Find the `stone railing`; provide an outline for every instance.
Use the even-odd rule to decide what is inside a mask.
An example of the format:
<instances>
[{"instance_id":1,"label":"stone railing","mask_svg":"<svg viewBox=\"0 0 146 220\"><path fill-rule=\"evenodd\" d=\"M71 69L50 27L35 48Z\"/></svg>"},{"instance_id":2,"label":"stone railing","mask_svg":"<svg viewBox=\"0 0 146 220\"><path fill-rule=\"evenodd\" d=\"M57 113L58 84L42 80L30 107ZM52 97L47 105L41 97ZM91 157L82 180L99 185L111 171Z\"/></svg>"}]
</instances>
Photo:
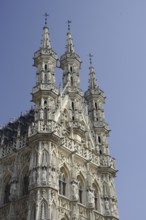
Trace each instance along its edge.
<instances>
[{"instance_id":1,"label":"stone railing","mask_svg":"<svg viewBox=\"0 0 146 220\"><path fill-rule=\"evenodd\" d=\"M61 195L59 195L59 208L58 206L59 215L62 215L62 218L67 212L68 216L71 216L71 203L69 199Z\"/></svg>"},{"instance_id":2,"label":"stone railing","mask_svg":"<svg viewBox=\"0 0 146 220\"><path fill-rule=\"evenodd\" d=\"M87 210L87 208L83 205L79 203L78 204L78 209L79 215L79 219L88 219Z\"/></svg>"},{"instance_id":3,"label":"stone railing","mask_svg":"<svg viewBox=\"0 0 146 220\"><path fill-rule=\"evenodd\" d=\"M86 147L85 143L82 143L74 140L68 139L63 138L62 141L61 146L62 146L69 149L70 151L75 152L76 152L76 154L82 157L87 160L91 160L92 164L93 162L94 164L99 166L100 164L100 160L99 155L96 155Z\"/></svg>"},{"instance_id":4,"label":"stone railing","mask_svg":"<svg viewBox=\"0 0 146 220\"><path fill-rule=\"evenodd\" d=\"M15 140L8 143L2 146L1 145L0 152L0 158L2 158L10 154L15 152L20 149L26 146L27 146L27 136L20 136L22 137L17 137Z\"/></svg>"},{"instance_id":5,"label":"stone railing","mask_svg":"<svg viewBox=\"0 0 146 220\"><path fill-rule=\"evenodd\" d=\"M52 133L58 136L61 136L61 126L56 123L57 122L50 120L52 121L48 121L45 125L44 122L40 121L36 122L37 123L32 123L30 127L29 125L28 137L30 137L38 133Z\"/></svg>"},{"instance_id":6,"label":"stone railing","mask_svg":"<svg viewBox=\"0 0 146 220\"><path fill-rule=\"evenodd\" d=\"M9 219L10 207L10 203L6 204L0 207L0 219L3 219L1 220L5 219Z\"/></svg>"},{"instance_id":7,"label":"stone railing","mask_svg":"<svg viewBox=\"0 0 146 220\"><path fill-rule=\"evenodd\" d=\"M56 87L52 84L40 84L34 87L33 88L32 92L33 94L40 90L49 90L47 91L52 90L57 94L58 94L58 90L57 87Z\"/></svg>"},{"instance_id":8,"label":"stone railing","mask_svg":"<svg viewBox=\"0 0 146 220\"><path fill-rule=\"evenodd\" d=\"M115 169L115 159L108 155L101 155L100 158L100 166L105 167L109 167L113 169Z\"/></svg>"}]
</instances>

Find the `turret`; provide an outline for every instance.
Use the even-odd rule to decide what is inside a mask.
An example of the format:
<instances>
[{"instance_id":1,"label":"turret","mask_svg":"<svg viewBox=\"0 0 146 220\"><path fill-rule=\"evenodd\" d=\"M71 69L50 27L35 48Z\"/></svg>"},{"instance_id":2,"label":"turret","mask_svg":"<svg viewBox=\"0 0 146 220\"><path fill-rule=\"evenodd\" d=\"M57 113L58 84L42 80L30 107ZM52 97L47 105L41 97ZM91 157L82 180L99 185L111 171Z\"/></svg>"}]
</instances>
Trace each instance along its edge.
<instances>
[{"instance_id":1,"label":"turret","mask_svg":"<svg viewBox=\"0 0 146 220\"><path fill-rule=\"evenodd\" d=\"M89 77L89 84L88 89L85 93L85 99L87 100L88 108L88 112L90 119L93 123L93 128L96 134L96 144L103 146L103 142L105 144L104 146L107 146L107 137L109 133L109 128L106 122L105 121L104 114L104 110L103 105L105 101L105 97L104 93L99 87L96 80L94 66L93 68L92 62L92 58L91 60L92 55L90 53L90 58ZM108 151L105 147L102 149L100 149L101 152L108 153Z\"/></svg>"},{"instance_id":2,"label":"turret","mask_svg":"<svg viewBox=\"0 0 146 220\"><path fill-rule=\"evenodd\" d=\"M57 104L58 90L55 85L55 71L57 60L57 55L52 48L50 41L49 29L47 23L47 14L45 14L46 18L45 19L45 24L43 28L43 33L42 37L41 46L39 50L34 53L34 65L36 68L36 85L33 89L32 95L32 99L35 104L35 121L41 120L42 122L43 120L46 125L47 121L47 120L52 119L52 115Z\"/></svg>"},{"instance_id":3,"label":"turret","mask_svg":"<svg viewBox=\"0 0 146 220\"><path fill-rule=\"evenodd\" d=\"M66 49L65 53L61 56L60 61L60 65L63 70L63 89L65 86L70 88L70 89L72 92L75 88L77 92L80 88L79 70L81 65L81 60L78 54L75 52L73 42L72 34L70 31L70 21L68 21L68 25L67 40Z\"/></svg>"}]
</instances>

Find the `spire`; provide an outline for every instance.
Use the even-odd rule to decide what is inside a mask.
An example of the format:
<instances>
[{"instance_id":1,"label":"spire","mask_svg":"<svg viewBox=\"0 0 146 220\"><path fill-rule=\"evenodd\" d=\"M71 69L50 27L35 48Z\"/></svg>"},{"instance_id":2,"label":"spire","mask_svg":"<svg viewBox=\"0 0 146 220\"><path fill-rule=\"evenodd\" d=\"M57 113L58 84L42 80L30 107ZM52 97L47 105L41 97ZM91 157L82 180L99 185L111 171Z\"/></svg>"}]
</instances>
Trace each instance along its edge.
<instances>
[{"instance_id":1,"label":"spire","mask_svg":"<svg viewBox=\"0 0 146 220\"><path fill-rule=\"evenodd\" d=\"M69 20L67 21L68 25L67 39L66 52L69 53L74 53L74 48L72 35L70 31L70 27L71 21Z\"/></svg>"},{"instance_id":2,"label":"spire","mask_svg":"<svg viewBox=\"0 0 146 220\"><path fill-rule=\"evenodd\" d=\"M49 34L49 30L47 22L47 17L50 15L46 13L44 14L45 20L45 24L43 28L43 32L41 44L41 48L46 49L50 49L51 47L50 38Z\"/></svg>"},{"instance_id":3,"label":"spire","mask_svg":"<svg viewBox=\"0 0 146 220\"><path fill-rule=\"evenodd\" d=\"M92 64L92 59L93 55L89 54L90 65L89 70L90 71L89 74L89 89L93 89L97 88L97 84L95 76L95 72L94 68Z\"/></svg>"}]
</instances>

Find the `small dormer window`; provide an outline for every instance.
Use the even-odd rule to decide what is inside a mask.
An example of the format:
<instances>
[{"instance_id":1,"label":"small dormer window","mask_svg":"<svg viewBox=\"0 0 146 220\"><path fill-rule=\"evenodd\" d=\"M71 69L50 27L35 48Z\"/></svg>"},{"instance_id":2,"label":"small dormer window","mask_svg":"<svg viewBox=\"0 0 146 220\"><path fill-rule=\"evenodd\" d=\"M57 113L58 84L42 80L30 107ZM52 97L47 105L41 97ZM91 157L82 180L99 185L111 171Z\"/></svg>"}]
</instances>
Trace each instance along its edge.
<instances>
[{"instance_id":1,"label":"small dormer window","mask_svg":"<svg viewBox=\"0 0 146 220\"><path fill-rule=\"evenodd\" d=\"M74 102L72 102L72 110L74 110Z\"/></svg>"},{"instance_id":2,"label":"small dormer window","mask_svg":"<svg viewBox=\"0 0 146 220\"><path fill-rule=\"evenodd\" d=\"M72 70L72 66L70 66L70 70L72 73L73 68Z\"/></svg>"},{"instance_id":3,"label":"small dormer window","mask_svg":"<svg viewBox=\"0 0 146 220\"><path fill-rule=\"evenodd\" d=\"M48 105L47 104L47 100L44 101L44 106Z\"/></svg>"},{"instance_id":4,"label":"small dormer window","mask_svg":"<svg viewBox=\"0 0 146 220\"><path fill-rule=\"evenodd\" d=\"M73 77L71 75L71 86L73 86Z\"/></svg>"},{"instance_id":5,"label":"small dormer window","mask_svg":"<svg viewBox=\"0 0 146 220\"><path fill-rule=\"evenodd\" d=\"M102 137L98 136L98 142L101 143L101 138Z\"/></svg>"},{"instance_id":6,"label":"small dormer window","mask_svg":"<svg viewBox=\"0 0 146 220\"><path fill-rule=\"evenodd\" d=\"M97 103L95 101L95 108L97 111Z\"/></svg>"},{"instance_id":7,"label":"small dormer window","mask_svg":"<svg viewBox=\"0 0 146 220\"><path fill-rule=\"evenodd\" d=\"M47 70L47 64L45 64L45 70Z\"/></svg>"}]
</instances>

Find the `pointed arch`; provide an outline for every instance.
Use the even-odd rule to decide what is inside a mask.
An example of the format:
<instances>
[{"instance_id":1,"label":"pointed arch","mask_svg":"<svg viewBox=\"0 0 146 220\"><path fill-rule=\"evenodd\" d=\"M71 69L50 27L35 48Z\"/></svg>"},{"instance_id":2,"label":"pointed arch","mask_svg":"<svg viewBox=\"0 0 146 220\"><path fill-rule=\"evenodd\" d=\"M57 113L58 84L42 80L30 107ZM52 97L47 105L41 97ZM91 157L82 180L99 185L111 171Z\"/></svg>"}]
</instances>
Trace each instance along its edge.
<instances>
[{"instance_id":1,"label":"pointed arch","mask_svg":"<svg viewBox=\"0 0 146 220\"><path fill-rule=\"evenodd\" d=\"M11 174L8 172L5 177L4 180L4 203L6 203L10 202L10 198L9 200L10 195L10 191L11 183L10 184L11 178Z\"/></svg>"},{"instance_id":2,"label":"pointed arch","mask_svg":"<svg viewBox=\"0 0 146 220\"><path fill-rule=\"evenodd\" d=\"M100 211L101 207L100 202L100 189L99 185L95 179L92 185L92 187L94 195L94 206L95 210Z\"/></svg>"},{"instance_id":3,"label":"pointed arch","mask_svg":"<svg viewBox=\"0 0 146 220\"><path fill-rule=\"evenodd\" d=\"M29 193L29 168L27 164L22 170L22 173L20 177L21 178L20 183L20 194L23 195L28 195Z\"/></svg>"},{"instance_id":4,"label":"pointed arch","mask_svg":"<svg viewBox=\"0 0 146 220\"><path fill-rule=\"evenodd\" d=\"M80 173L77 177L78 184L79 190L79 202L83 204L85 204L85 180L83 175L80 171Z\"/></svg>"},{"instance_id":5,"label":"pointed arch","mask_svg":"<svg viewBox=\"0 0 146 220\"><path fill-rule=\"evenodd\" d=\"M67 190L69 186L69 171L65 163L64 164L60 169L59 182L59 193L65 196L67 196L67 194L68 190Z\"/></svg>"},{"instance_id":6,"label":"pointed arch","mask_svg":"<svg viewBox=\"0 0 146 220\"><path fill-rule=\"evenodd\" d=\"M49 154L47 150L45 148L42 153L42 165L43 167L47 167L49 160Z\"/></svg>"},{"instance_id":7,"label":"pointed arch","mask_svg":"<svg viewBox=\"0 0 146 220\"><path fill-rule=\"evenodd\" d=\"M40 220L44 220L49 218L48 207L48 202L47 204L46 200L43 199L40 206L41 210L40 211Z\"/></svg>"},{"instance_id":8,"label":"pointed arch","mask_svg":"<svg viewBox=\"0 0 146 220\"><path fill-rule=\"evenodd\" d=\"M64 162L62 167L60 168L63 168L65 171L67 176L70 177L70 174L69 169L66 163Z\"/></svg>"},{"instance_id":9,"label":"pointed arch","mask_svg":"<svg viewBox=\"0 0 146 220\"><path fill-rule=\"evenodd\" d=\"M94 178L92 182L92 185L95 185L98 189L98 190L101 195L101 188L96 178Z\"/></svg>"},{"instance_id":10,"label":"pointed arch","mask_svg":"<svg viewBox=\"0 0 146 220\"><path fill-rule=\"evenodd\" d=\"M109 187L106 181L104 181L103 184L103 196L105 197L109 197L110 193L109 192Z\"/></svg>"},{"instance_id":11,"label":"pointed arch","mask_svg":"<svg viewBox=\"0 0 146 220\"><path fill-rule=\"evenodd\" d=\"M78 172L77 177L80 177L83 183L84 181L85 183L85 177L81 171L79 171L79 174Z\"/></svg>"}]
</instances>

